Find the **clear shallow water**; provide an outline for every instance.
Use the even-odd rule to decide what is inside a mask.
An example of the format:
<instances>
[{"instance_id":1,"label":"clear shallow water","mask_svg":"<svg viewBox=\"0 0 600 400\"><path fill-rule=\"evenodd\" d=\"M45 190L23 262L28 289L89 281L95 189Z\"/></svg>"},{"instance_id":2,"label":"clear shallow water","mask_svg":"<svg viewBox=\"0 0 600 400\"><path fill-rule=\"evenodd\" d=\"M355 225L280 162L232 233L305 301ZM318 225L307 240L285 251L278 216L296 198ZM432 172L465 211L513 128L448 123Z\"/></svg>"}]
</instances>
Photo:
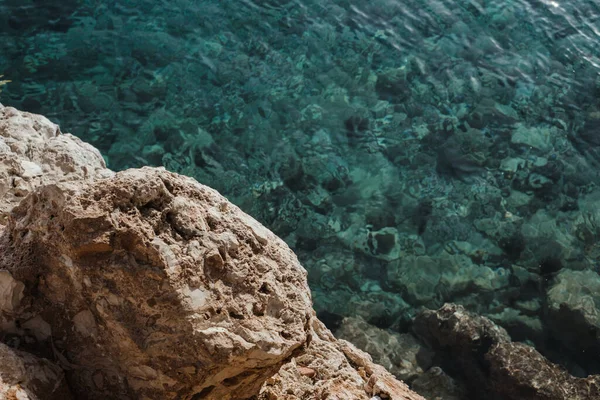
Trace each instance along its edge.
<instances>
[{"instance_id":1,"label":"clear shallow water","mask_svg":"<svg viewBox=\"0 0 600 400\"><path fill-rule=\"evenodd\" d=\"M600 252L596 244L600 230L597 213L600 110L597 98L600 91L600 5L590 1L301 1L65 1L53 6L40 1L0 1L0 73L12 81L1 94L0 102L44 115L101 150L113 170L157 164L191 176L221 192L286 240L306 266L318 314L334 329L341 316L359 316L377 326L403 332L410 331L411 318L419 307L435 308L448 301L461 303L505 326L516 340L527 340L580 375L600 371L594 356L597 344L578 345L562 337L561 319L553 318L551 310L568 293L573 308L586 302L600 308L600 299L588 277L598 278Z\"/></svg>"}]
</instances>

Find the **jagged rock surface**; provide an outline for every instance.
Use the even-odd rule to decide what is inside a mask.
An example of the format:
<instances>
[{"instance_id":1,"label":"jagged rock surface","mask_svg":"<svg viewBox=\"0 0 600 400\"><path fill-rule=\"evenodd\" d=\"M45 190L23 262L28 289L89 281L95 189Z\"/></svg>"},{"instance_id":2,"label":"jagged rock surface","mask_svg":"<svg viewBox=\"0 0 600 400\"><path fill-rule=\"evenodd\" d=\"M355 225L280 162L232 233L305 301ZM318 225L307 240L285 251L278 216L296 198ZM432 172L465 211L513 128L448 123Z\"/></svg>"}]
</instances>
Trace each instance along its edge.
<instances>
[{"instance_id":1,"label":"jagged rock surface","mask_svg":"<svg viewBox=\"0 0 600 400\"><path fill-rule=\"evenodd\" d=\"M98 150L71 134L62 134L59 127L43 116L20 111L13 108L0 106L0 226L5 224L7 213L35 188L47 184L58 182L72 182L110 176L114 173L107 169L104 161Z\"/></svg>"},{"instance_id":2,"label":"jagged rock surface","mask_svg":"<svg viewBox=\"0 0 600 400\"><path fill-rule=\"evenodd\" d=\"M414 332L434 348L448 348L457 351L468 352L483 345L510 341L510 337L506 331L488 319L466 311L462 306L454 304L446 304L437 310L426 310L421 312L414 321Z\"/></svg>"},{"instance_id":3,"label":"jagged rock surface","mask_svg":"<svg viewBox=\"0 0 600 400\"><path fill-rule=\"evenodd\" d=\"M62 341L61 351L67 351L69 363L79 366L68 375L79 398L128 398L132 392L151 398L190 398L201 393L204 398L238 398L247 393L257 392L262 382L277 371L282 362L306 341L305 327L312 309L305 272L290 249L278 238L213 190L190 179L157 169L144 168L117 173L113 178L82 184L76 189L58 184L42 187L14 208L1 246L5 257L2 264L16 280L25 284L22 312L41 318L50 325L52 335Z\"/></svg>"},{"instance_id":4,"label":"jagged rock surface","mask_svg":"<svg viewBox=\"0 0 600 400\"><path fill-rule=\"evenodd\" d=\"M600 376L594 375L584 379L574 377L557 365L550 362L532 347L519 343L513 343L507 333L488 319L466 311L461 305L446 304L437 311L425 310L415 318L414 331L433 348L438 351L445 369L451 370L468 384L470 394L469 398L501 400L595 400L600 398Z\"/></svg>"},{"instance_id":5,"label":"jagged rock surface","mask_svg":"<svg viewBox=\"0 0 600 400\"><path fill-rule=\"evenodd\" d=\"M485 355L490 365L490 373L494 388L504 399L517 400L525 399L540 400L591 400L600 399L600 376L594 375L584 378L577 378L572 376L562 368L548 361L541 354L531 347L521 343L498 343Z\"/></svg>"},{"instance_id":6,"label":"jagged rock surface","mask_svg":"<svg viewBox=\"0 0 600 400\"><path fill-rule=\"evenodd\" d=\"M423 400L350 343L336 340L314 315L304 270L285 243L213 190L191 179L159 169L145 168L115 174L106 168L99 152L71 135L62 135L58 127L42 117L0 106L0 175L6 184L0 190L0 292L0 331L32 353L52 358L66 371L67 381L75 398L152 399L243 399L259 395L268 398L294 392L303 398L319 393L342 399L369 399L376 394L386 399Z\"/></svg>"},{"instance_id":7,"label":"jagged rock surface","mask_svg":"<svg viewBox=\"0 0 600 400\"><path fill-rule=\"evenodd\" d=\"M0 399L13 400L71 400L71 394L66 384L65 377L62 369L57 365L48 360L39 358L25 352L16 350L4 344L0 343Z\"/></svg>"},{"instance_id":8,"label":"jagged rock surface","mask_svg":"<svg viewBox=\"0 0 600 400\"><path fill-rule=\"evenodd\" d=\"M427 310L420 313L415 319L413 329L417 335L434 349L448 354L448 358L455 361L458 372L466 378L472 393L476 396L483 398L485 394L490 392L489 383L481 366L481 361L477 356L485 353L491 344L511 341L505 330L486 318L467 312L462 306L453 304L446 304L437 311Z\"/></svg>"},{"instance_id":9,"label":"jagged rock surface","mask_svg":"<svg viewBox=\"0 0 600 400\"><path fill-rule=\"evenodd\" d=\"M280 371L266 382L261 391L259 400L298 400L302 399L357 400L369 400L378 395L381 399L406 400L424 400L422 397L410 391L407 386L399 382L381 366L373 363L370 356L344 340L336 340L323 324L315 318L311 322L310 339L303 353L282 367Z\"/></svg>"}]
</instances>

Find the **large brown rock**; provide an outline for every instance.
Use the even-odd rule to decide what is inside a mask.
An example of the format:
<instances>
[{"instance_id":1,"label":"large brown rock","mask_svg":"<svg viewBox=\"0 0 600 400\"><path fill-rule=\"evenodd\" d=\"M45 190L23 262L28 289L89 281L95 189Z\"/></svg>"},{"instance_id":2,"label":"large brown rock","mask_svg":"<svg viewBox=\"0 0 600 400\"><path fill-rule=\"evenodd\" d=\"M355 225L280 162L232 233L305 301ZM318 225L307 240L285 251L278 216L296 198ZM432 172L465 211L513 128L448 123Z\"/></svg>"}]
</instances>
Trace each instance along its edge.
<instances>
[{"instance_id":1,"label":"large brown rock","mask_svg":"<svg viewBox=\"0 0 600 400\"><path fill-rule=\"evenodd\" d=\"M312 310L305 272L290 249L277 237L213 190L190 179L158 169L145 168L119 173L112 178L88 183L82 181L77 189L59 184L42 187L14 208L0 250L5 256L1 263L25 289L18 315L42 320L31 329L47 343L51 338L47 330L48 325L59 352L64 352L69 363L76 366L68 373L72 389L81 399L130 398L133 392L140 398L242 398L258 391L263 381L274 373L307 339L306 329Z\"/></svg>"}]
</instances>

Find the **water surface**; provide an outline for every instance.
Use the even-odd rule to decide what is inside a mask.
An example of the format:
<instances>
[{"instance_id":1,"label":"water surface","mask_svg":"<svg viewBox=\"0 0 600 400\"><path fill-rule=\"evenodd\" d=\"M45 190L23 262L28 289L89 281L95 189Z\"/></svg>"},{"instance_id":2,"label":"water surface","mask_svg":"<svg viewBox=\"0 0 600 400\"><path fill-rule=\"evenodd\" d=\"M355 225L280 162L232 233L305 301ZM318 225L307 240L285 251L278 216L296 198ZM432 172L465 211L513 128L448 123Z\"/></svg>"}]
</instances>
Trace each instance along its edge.
<instances>
[{"instance_id":1,"label":"water surface","mask_svg":"<svg viewBox=\"0 0 600 400\"><path fill-rule=\"evenodd\" d=\"M317 311L333 330L343 316L358 316L379 327L406 333L417 309L456 301L506 327L515 340L527 340L547 355L582 375L599 371L598 362L562 337L561 326L547 311L562 298L556 294L568 286L574 309L578 301L600 308L600 298L587 277L598 279L600 216L597 211L600 110L599 50L600 6L594 1L362 1L358 0L306 1L68 0L56 4L27 0L0 1L0 72L11 81L0 97L3 104L42 114L101 150L113 170L152 165L189 175L217 189L288 242L307 269Z\"/></svg>"}]
</instances>

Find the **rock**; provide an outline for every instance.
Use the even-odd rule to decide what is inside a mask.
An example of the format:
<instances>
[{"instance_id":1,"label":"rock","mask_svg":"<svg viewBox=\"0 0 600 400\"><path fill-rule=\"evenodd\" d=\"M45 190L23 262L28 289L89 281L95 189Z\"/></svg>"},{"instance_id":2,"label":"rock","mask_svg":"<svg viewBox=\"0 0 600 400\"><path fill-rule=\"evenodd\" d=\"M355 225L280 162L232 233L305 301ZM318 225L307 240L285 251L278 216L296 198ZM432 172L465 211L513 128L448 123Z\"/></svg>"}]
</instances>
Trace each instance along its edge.
<instances>
[{"instance_id":1,"label":"rock","mask_svg":"<svg viewBox=\"0 0 600 400\"><path fill-rule=\"evenodd\" d=\"M432 352L421 346L411 334L401 334L378 328L359 318L346 317L342 322L340 326L335 332L336 337L352 343L372 356L374 361L383 366L398 378L409 383L430 367L432 362Z\"/></svg>"},{"instance_id":2,"label":"rock","mask_svg":"<svg viewBox=\"0 0 600 400\"><path fill-rule=\"evenodd\" d=\"M489 126L513 125L518 120L514 118L514 110L508 106L503 106L489 98L484 97L480 103L475 108L467 117L467 121L470 127L478 129L485 129ZM493 77L490 76L481 78L490 81L494 81Z\"/></svg>"},{"instance_id":3,"label":"rock","mask_svg":"<svg viewBox=\"0 0 600 400\"><path fill-rule=\"evenodd\" d=\"M423 310L415 319L413 329L418 336L435 348L453 349L453 351L472 351L487 344L496 343L510 342L510 338L506 331L488 319L466 311L463 306L452 304L446 304L436 311L430 310Z\"/></svg>"},{"instance_id":4,"label":"rock","mask_svg":"<svg viewBox=\"0 0 600 400\"><path fill-rule=\"evenodd\" d=\"M520 123L515 125L516 126L511 138L511 142L515 144L520 144L533 147L534 148L544 152L552 150L552 139L561 136L559 129L553 126L535 127L527 127Z\"/></svg>"},{"instance_id":5,"label":"rock","mask_svg":"<svg viewBox=\"0 0 600 400\"><path fill-rule=\"evenodd\" d=\"M521 306L521 310L516 309L509 307L504 307L501 312L494 314L488 314L488 318L504 327L511 335L517 339L523 339L527 338L532 339L537 343L543 343L546 333L544 326L541 320L538 316L540 305L538 301L523 302L515 301L515 306Z\"/></svg>"},{"instance_id":6,"label":"rock","mask_svg":"<svg viewBox=\"0 0 600 400\"><path fill-rule=\"evenodd\" d=\"M42 116L19 111L13 108L0 106L0 226L5 225L7 213L35 188L42 185L59 182L71 182L109 176L113 174L106 166L101 154L92 146L69 134L62 134L58 126Z\"/></svg>"},{"instance_id":7,"label":"rock","mask_svg":"<svg viewBox=\"0 0 600 400\"><path fill-rule=\"evenodd\" d=\"M507 206L513 209L517 209L517 208L525 206L530 203L534 195L529 195L520 191L516 190L511 190L511 193L507 200Z\"/></svg>"},{"instance_id":8,"label":"rock","mask_svg":"<svg viewBox=\"0 0 600 400\"><path fill-rule=\"evenodd\" d=\"M441 362L455 372L455 378L459 377L468 386L468 399L515 400L594 400L600 398L600 375L591 375L584 379L571 376L565 369L552 363L530 346L520 343L512 343L507 333L488 319L466 311L462 306L447 304L437 311L425 310L417 316L414 323L414 331L437 351Z\"/></svg>"},{"instance_id":9,"label":"rock","mask_svg":"<svg viewBox=\"0 0 600 400\"><path fill-rule=\"evenodd\" d=\"M501 161L500 170L506 172L516 172L520 169L521 169L525 168L526 164L526 160L525 160L521 158L506 158Z\"/></svg>"},{"instance_id":10,"label":"rock","mask_svg":"<svg viewBox=\"0 0 600 400\"><path fill-rule=\"evenodd\" d=\"M600 132L600 115L596 112L592 113L588 113L586 117L584 125L578 133L578 136L584 140L587 144L592 146L596 146L600 145L600 135L597 133Z\"/></svg>"},{"instance_id":11,"label":"rock","mask_svg":"<svg viewBox=\"0 0 600 400\"><path fill-rule=\"evenodd\" d=\"M380 259L387 261L395 260L401 257L401 250L398 237L399 235L396 228L389 227L385 227L377 231L369 231L367 235L367 246L369 250L369 253Z\"/></svg>"},{"instance_id":12,"label":"rock","mask_svg":"<svg viewBox=\"0 0 600 400\"><path fill-rule=\"evenodd\" d=\"M387 101L391 103L402 103L410 97L411 91L410 85L406 78L406 71L401 68L395 69L388 69L377 76L377 80L375 86L375 90L379 98L379 99Z\"/></svg>"},{"instance_id":13,"label":"rock","mask_svg":"<svg viewBox=\"0 0 600 400\"><path fill-rule=\"evenodd\" d=\"M526 244L526 248L523 254L522 260L527 260L534 265L537 264L541 266L549 260L554 260L561 265L569 265L573 266L581 263L576 261L579 257L580 250L575 242L575 238L569 230L562 229L557 224L557 219L545 210L540 209L521 226L521 234L523 239ZM544 274L543 268L540 268L540 273Z\"/></svg>"},{"instance_id":14,"label":"rock","mask_svg":"<svg viewBox=\"0 0 600 400\"><path fill-rule=\"evenodd\" d=\"M8 400L10 399L21 400L68 400L72 398L71 394L66 384L65 377L63 371L60 367L45 359L38 358L32 355L22 351L15 350L4 344L0 343L0 398Z\"/></svg>"},{"instance_id":15,"label":"rock","mask_svg":"<svg viewBox=\"0 0 600 400\"><path fill-rule=\"evenodd\" d=\"M451 362L467 385L471 396L468 398L482 398L491 391L491 384L487 379L486 371L482 367L482 356L488 351L490 346L496 343L510 342L510 338L505 330L486 318L468 312L461 306L453 304L446 304L436 311L426 310L418 314L414 321L413 329L416 334L432 348L442 354L444 359L452 360Z\"/></svg>"},{"instance_id":16,"label":"rock","mask_svg":"<svg viewBox=\"0 0 600 400\"><path fill-rule=\"evenodd\" d=\"M312 319L310 326L310 339L303 353L295 357L288 363L283 366L277 374L267 380L260 393L259 400L284 400L317 399L326 398L332 400L369 400L378 395L381 399L404 400L424 400L422 397L409 390L407 386L399 382L388 372L382 367L373 363L370 356L344 340L336 340L320 321ZM309 377L301 372L307 368L316 371L315 376Z\"/></svg>"},{"instance_id":17,"label":"rock","mask_svg":"<svg viewBox=\"0 0 600 400\"><path fill-rule=\"evenodd\" d=\"M9 272L5 270L0 270L0 310L9 313L13 312L19 305L23 297L24 285L20 282L15 280Z\"/></svg>"},{"instance_id":18,"label":"rock","mask_svg":"<svg viewBox=\"0 0 600 400\"><path fill-rule=\"evenodd\" d=\"M0 266L0 334L36 354L53 357L67 373L64 381L61 368L30 354L0 347L0 398L39 399L70 399L65 381L76 398L147 399L242 399L258 395L261 399L308 397L320 393L329 398L423 400L350 343L336 340L314 314L304 271L289 248L267 229L227 201L215 191L191 179L159 169L145 168L116 174L106 168L99 151L68 134L62 134L58 127L43 117L0 106Z\"/></svg>"},{"instance_id":19,"label":"rock","mask_svg":"<svg viewBox=\"0 0 600 400\"><path fill-rule=\"evenodd\" d=\"M507 118L511 120L518 121L519 119L518 113L512 107L499 103L496 102L494 106L497 111L502 115Z\"/></svg>"},{"instance_id":20,"label":"rock","mask_svg":"<svg viewBox=\"0 0 600 400\"><path fill-rule=\"evenodd\" d=\"M489 153L490 143L483 133L474 129L465 132L459 131L445 141L438 152L437 165L438 172L447 174L449 173L457 178L464 179L475 174L481 174L484 170L484 166L489 157Z\"/></svg>"},{"instance_id":21,"label":"rock","mask_svg":"<svg viewBox=\"0 0 600 400\"><path fill-rule=\"evenodd\" d=\"M551 287L547 290L547 321L550 328L556 338L581 361L589 358L588 362L597 362L597 355L600 350L600 277L595 271L574 271L563 268L556 276Z\"/></svg>"},{"instance_id":22,"label":"rock","mask_svg":"<svg viewBox=\"0 0 600 400\"><path fill-rule=\"evenodd\" d=\"M289 248L273 234L213 190L190 179L158 169L144 168L119 173L108 179L80 183L78 188L58 183L40 188L14 208L0 247L5 257L1 263L26 289L19 313L45 316L54 336L63 339L59 351L65 350L68 363L79 366L68 374L71 388L81 399L128 398L131 391L141 398L190 398L196 395L215 399L236 398L258 392L262 382L277 371L282 363L308 339L305 331L312 309L305 271Z\"/></svg>"},{"instance_id":23,"label":"rock","mask_svg":"<svg viewBox=\"0 0 600 400\"><path fill-rule=\"evenodd\" d=\"M411 388L423 396L428 399L459 400L467 400L468 398L466 391L462 386L448 375L439 367L432 367L425 373L416 378L411 384Z\"/></svg>"},{"instance_id":24,"label":"rock","mask_svg":"<svg viewBox=\"0 0 600 400\"><path fill-rule=\"evenodd\" d=\"M539 353L531 347L521 343L498 343L492 347L486 357L490 367L490 376L495 392L501 395L503 399L512 400L522 400L526 399L539 400L591 400L600 398L600 375L593 375L586 378L577 378L570 375L562 368L548 361Z\"/></svg>"},{"instance_id":25,"label":"rock","mask_svg":"<svg viewBox=\"0 0 600 400\"><path fill-rule=\"evenodd\" d=\"M428 306L439 306L440 302L464 293L466 290L484 292L506 286L508 282L508 276L501 274L499 270L495 271L488 267L474 263L470 257L462 254L451 254L445 253L437 257L423 256L406 256L397 261L389 263L387 267L387 278L390 285L399 289L405 298L412 304Z\"/></svg>"}]
</instances>

